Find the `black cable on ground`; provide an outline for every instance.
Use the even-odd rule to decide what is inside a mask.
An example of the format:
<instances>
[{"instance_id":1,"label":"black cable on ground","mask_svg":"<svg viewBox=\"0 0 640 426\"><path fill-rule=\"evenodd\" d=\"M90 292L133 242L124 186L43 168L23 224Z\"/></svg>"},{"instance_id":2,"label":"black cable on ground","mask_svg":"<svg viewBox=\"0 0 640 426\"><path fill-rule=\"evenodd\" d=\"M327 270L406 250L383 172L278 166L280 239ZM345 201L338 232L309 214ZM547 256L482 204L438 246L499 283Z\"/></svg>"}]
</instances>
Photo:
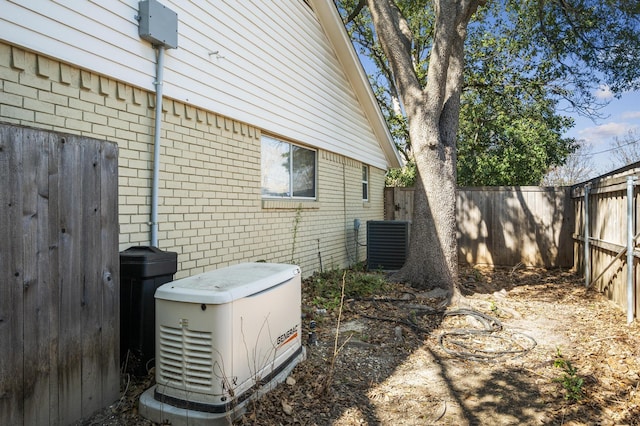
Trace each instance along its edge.
<instances>
[{"instance_id":1,"label":"black cable on ground","mask_svg":"<svg viewBox=\"0 0 640 426\"><path fill-rule=\"evenodd\" d=\"M418 334L428 334L432 331L420 326L414 319L428 315L457 316L470 316L479 322L483 328L456 329L442 333L439 337L439 344L443 351L453 356L474 361L495 361L505 357L518 357L523 356L537 346L537 342L531 336L518 332L508 332L504 330L501 322L497 319L478 311L470 309L460 309L452 311L444 311L426 306L422 307L412 305L406 319L370 315L354 309L351 305L355 302L370 302L376 306L382 303L404 303L416 298L415 294L407 292L412 298L362 298L349 300L350 309L362 317L373 320L391 322L407 326Z\"/></svg>"},{"instance_id":2,"label":"black cable on ground","mask_svg":"<svg viewBox=\"0 0 640 426\"><path fill-rule=\"evenodd\" d=\"M404 319L393 317L385 317L369 315L353 308L352 306L354 302L370 302L377 307L381 303L406 303L417 298L414 293L406 292L402 293L409 295L409 298L361 298L351 299L348 301L350 309L361 317L377 321L391 322L406 326L413 330L416 334L427 334L431 331L419 326L416 322L412 320L412 317L440 314L444 314L444 311L435 309L428 306L421 307L411 306L411 313Z\"/></svg>"},{"instance_id":3,"label":"black cable on ground","mask_svg":"<svg viewBox=\"0 0 640 426\"><path fill-rule=\"evenodd\" d=\"M504 332L501 324L497 319L477 311L468 309L461 309L447 312L444 316L470 316L476 319L483 325L484 329L457 329L442 333L439 338L440 347L448 354L461 358L477 361L494 361L506 356L519 357L524 355L533 349L538 344L533 338L525 334L517 332ZM458 340L454 340L453 336L458 336ZM494 349L497 344L500 349ZM492 346L490 342L494 342Z\"/></svg>"}]
</instances>

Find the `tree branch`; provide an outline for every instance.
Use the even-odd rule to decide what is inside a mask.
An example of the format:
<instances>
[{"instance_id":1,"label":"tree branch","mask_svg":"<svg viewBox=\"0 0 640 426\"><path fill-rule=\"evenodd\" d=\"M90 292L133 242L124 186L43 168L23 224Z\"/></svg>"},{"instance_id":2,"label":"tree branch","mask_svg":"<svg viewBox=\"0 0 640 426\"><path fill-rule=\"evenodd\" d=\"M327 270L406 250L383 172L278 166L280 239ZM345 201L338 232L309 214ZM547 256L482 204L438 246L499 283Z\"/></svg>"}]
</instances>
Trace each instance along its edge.
<instances>
[{"instance_id":1,"label":"tree branch","mask_svg":"<svg viewBox=\"0 0 640 426\"><path fill-rule=\"evenodd\" d=\"M359 0L359 2L349 16L348 16L342 21L345 25L353 21L360 13L366 4L366 0Z\"/></svg>"},{"instance_id":2,"label":"tree branch","mask_svg":"<svg viewBox=\"0 0 640 426\"><path fill-rule=\"evenodd\" d=\"M421 89L413 64L411 53L411 46L412 34L406 21L402 16L394 1L388 0L368 0L368 5L377 35L393 74L396 86L400 90L403 100L406 100L407 94L412 91L418 93Z\"/></svg>"}]
</instances>

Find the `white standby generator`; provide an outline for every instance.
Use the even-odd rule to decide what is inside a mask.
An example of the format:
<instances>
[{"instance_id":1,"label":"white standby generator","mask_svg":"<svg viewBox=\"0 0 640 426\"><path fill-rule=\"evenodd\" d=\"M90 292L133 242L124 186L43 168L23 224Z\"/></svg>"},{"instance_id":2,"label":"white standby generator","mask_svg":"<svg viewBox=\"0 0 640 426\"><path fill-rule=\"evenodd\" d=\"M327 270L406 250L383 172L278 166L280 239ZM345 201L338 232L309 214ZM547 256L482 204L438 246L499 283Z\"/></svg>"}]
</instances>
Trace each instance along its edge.
<instances>
[{"instance_id":1,"label":"white standby generator","mask_svg":"<svg viewBox=\"0 0 640 426\"><path fill-rule=\"evenodd\" d=\"M156 316L156 384L140 397L140 414L157 423L169 423L173 425L228 424L242 413L247 402L260 396L284 380L292 370L305 356L301 335L301 276L299 267L287 264L263 263L243 263L170 282L158 288L155 294Z\"/></svg>"}]
</instances>

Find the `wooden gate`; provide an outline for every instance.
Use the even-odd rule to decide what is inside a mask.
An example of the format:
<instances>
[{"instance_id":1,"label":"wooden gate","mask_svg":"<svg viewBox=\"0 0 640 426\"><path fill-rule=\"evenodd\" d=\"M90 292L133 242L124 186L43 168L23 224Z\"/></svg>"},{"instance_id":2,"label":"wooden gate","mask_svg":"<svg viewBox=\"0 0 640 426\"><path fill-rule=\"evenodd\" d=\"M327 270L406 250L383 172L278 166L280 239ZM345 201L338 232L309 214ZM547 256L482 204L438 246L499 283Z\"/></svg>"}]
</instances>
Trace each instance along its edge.
<instances>
[{"instance_id":1,"label":"wooden gate","mask_svg":"<svg viewBox=\"0 0 640 426\"><path fill-rule=\"evenodd\" d=\"M385 187L384 192L384 216L385 220L392 220L411 221L413 216L413 211L414 187Z\"/></svg>"},{"instance_id":2,"label":"wooden gate","mask_svg":"<svg viewBox=\"0 0 640 426\"><path fill-rule=\"evenodd\" d=\"M37 425L70 424L88 416L117 399L119 395L119 275L117 194L117 146L112 143L35 129L0 124L0 425Z\"/></svg>"}]
</instances>

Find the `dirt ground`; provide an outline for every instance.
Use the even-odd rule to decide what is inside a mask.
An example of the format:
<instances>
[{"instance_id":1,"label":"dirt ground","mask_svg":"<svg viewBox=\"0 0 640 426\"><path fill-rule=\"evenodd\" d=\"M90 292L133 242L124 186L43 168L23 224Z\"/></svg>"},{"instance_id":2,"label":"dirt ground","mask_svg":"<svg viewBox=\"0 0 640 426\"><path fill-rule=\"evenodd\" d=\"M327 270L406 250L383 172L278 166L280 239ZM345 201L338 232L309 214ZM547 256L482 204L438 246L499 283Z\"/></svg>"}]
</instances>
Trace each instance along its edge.
<instances>
[{"instance_id":1,"label":"dirt ground","mask_svg":"<svg viewBox=\"0 0 640 426\"><path fill-rule=\"evenodd\" d=\"M492 269L464 267L459 272L465 298L447 309L446 314L439 309L442 299L438 291L421 293L399 285L377 297L345 301L336 340L339 309L322 311L303 293L303 322L307 359L296 367L287 382L249 406L244 416L236 421L238 425L640 425L640 327L637 322L628 326L623 312L595 291L585 289L582 278L568 271L531 269ZM153 381L151 376L135 379L123 375L123 398L82 425L151 425L137 414L137 397ZM306 338L311 320L316 322L317 344L310 344Z\"/></svg>"}]
</instances>

